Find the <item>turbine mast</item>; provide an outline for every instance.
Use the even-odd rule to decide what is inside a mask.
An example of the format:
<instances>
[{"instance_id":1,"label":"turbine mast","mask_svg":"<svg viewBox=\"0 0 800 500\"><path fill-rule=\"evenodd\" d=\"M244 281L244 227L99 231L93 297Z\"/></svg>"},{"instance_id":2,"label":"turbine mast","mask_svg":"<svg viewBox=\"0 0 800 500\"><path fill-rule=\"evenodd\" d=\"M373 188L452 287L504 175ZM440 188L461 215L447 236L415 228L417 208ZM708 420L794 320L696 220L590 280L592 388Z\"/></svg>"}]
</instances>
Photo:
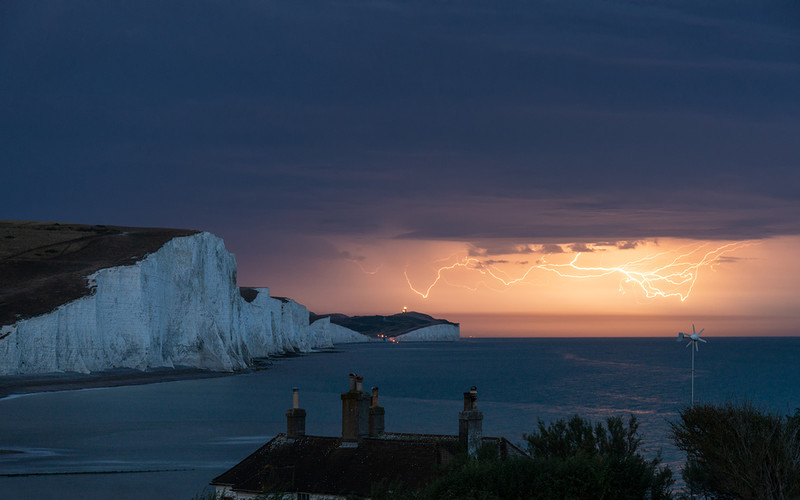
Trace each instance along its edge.
<instances>
[{"instance_id":1,"label":"turbine mast","mask_svg":"<svg viewBox=\"0 0 800 500\"><path fill-rule=\"evenodd\" d=\"M686 345L692 351L691 362L691 406L694 407L694 387L695 365L695 352L699 350L699 342L708 342L699 336L704 332L704 328L697 332L693 323L692 328L692 334L688 334L681 332L678 333L677 341L681 342L687 338L690 340Z\"/></svg>"}]
</instances>

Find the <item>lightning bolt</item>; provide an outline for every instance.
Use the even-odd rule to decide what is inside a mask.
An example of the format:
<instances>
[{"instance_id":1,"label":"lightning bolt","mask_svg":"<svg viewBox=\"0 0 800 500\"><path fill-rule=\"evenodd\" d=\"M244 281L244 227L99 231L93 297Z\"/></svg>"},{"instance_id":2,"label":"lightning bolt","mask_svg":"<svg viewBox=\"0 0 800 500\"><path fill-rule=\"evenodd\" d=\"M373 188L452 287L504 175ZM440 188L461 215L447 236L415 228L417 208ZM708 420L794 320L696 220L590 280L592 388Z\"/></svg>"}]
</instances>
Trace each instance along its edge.
<instances>
[{"instance_id":1,"label":"lightning bolt","mask_svg":"<svg viewBox=\"0 0 800 500\"><path fill-rule=\"evenodd\" d=\"M577 253L570 263L558 264L547 262L544 258L516 278L492 265L488 265L473 257L464 257L452 264L437 268L436 278L423 290L417 288L413 285L406 269L404 274L410 290L426 300L438 283L446 282L444 275L458 268L462 268L479 273L493 281L508 287L526 281L533 272L539 270L553 273L563 278L580 279L595 279L617 274L621 277L620 292L624 283L630 284L641 291L646 298L667 297L678 297L682 303L690 296L702 268L707 267L712 268L724 255L754 243L750 242L734 242L717 246L709 250L705 250L710 244L705 243L686 251L691 245L685 245L675 250L661 252L611 267L583 266L578 263L582 253ZM659 260L669 260L664 264L655 264ZM463 285L456 285L473 290Z\"/></svg>"},{"instance_id":2,"label":"lightning bolt","mask_svg":"<svg viewBox=\"0 0 800 500\"><path fill-rule=\"evenodd\" d=\"M351 258L344 259L355 264L359 267L362 272L363 273L369 275L375 275L383 266L384 265L379 265L378 267L371 271L367 270L362 264L359 259Z\"/></svg>"},{"instance_id":3,"label":"lightning bolt","mask_svg":"<svg viewBox=\"0 0 800 500\"><path fill-rule=\"evenodd\" d=\"M361 271L365 274L372 275L374 275L384 266L380 265L372 271L370 271L364 268L364 267L360 262L354 261L359 267Z\"/></svg>"},{"instance_id":4,"label":"lightning bolt","mask_svg":"<svg viewBox=\"0 0 800 500\"><path fill-rule=\"evenodd\" d=\"M437 275L434 281L429 285L424 293L415 289L411 283L406 270L404 270L404 275L412 291L418 294L424 298L427 298L433 288L442 278L442 273L445 271L454 269L458 267L463 267L468 268L479 263L478 259L470 258L464 258L462 262L457 262L449 266L440 267L437 272Z\"/></svg>"}]
</instances>

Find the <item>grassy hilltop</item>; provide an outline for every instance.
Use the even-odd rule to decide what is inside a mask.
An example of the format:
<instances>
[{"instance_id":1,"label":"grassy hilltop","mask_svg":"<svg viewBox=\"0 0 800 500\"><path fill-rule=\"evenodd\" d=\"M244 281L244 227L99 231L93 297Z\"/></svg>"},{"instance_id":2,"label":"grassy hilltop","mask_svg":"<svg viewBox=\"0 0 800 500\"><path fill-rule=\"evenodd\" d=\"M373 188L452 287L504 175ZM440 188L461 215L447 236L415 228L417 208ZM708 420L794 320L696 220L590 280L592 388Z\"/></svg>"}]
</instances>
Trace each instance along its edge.
<instances>
[{"instance_id":1,"label":"grassy hilltop","mask_svg":"<svg viewBox=\"0 0 800 500\"><path fill-rule=\"evenodd\" d=\"M12 324L19 320L45 314L63 304L77 299L90 293L85 277L104 268L131 264L156 251L172 238L194 234L199 231L180 229L142 228L50 222L18 221L1 220L0 225L0 312L0 326Z\"/></svg>"},{"instance_id":2,"label":"grassy hilltop","mask_svg":"<svg viewBox=\"0 0 800 500\"><path fill-rule=\"evenodd\" d=\"M342 314L317 315L311 312L310 317L311 322L324 317L330 317L330 322L374 338L380 335L395 337L421 328L438 324L458 325L443 319L437 319L422 313L410 311L387 316L376 315L368 316L349 316Z\"/></svg>"}]
</instances>

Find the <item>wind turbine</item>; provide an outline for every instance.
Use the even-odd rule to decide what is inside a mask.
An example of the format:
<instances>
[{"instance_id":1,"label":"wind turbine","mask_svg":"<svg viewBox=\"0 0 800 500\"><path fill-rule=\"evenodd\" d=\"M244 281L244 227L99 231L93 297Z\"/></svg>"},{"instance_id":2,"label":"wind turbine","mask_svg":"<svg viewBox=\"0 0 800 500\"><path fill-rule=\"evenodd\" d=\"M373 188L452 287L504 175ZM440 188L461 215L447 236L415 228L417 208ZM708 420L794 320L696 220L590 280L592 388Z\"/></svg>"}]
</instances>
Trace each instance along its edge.
<instances>
[{"instance_id":1,"label":"wind turbine","mask_svg":"<svg viewBox=\"0 0 800 500\"><path fill-rule=\"evenodd\" d=\"M694 384L695 362L695 351L699 352L699 342L708 342L700 337L704 330L704 328L697 332L694 324L692 324L693 332L691 335L679 332L677 341L681 342L687 338L689 339L687 347L695 346L691 349L692 353L691 382L691 405L693 408L694 400Z\"/></svg>"}]
</instances>

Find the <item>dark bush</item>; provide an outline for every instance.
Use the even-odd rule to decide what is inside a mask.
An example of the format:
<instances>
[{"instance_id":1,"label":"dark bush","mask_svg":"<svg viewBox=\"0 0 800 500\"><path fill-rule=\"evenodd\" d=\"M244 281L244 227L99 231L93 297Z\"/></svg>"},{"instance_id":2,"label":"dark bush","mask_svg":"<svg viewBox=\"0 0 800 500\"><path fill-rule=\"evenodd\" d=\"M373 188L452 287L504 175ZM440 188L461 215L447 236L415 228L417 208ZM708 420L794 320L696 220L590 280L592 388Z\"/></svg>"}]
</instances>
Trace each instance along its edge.
<instances>
[{"instance_id":1,"label":"dark bush","mask_svg":"<svg viewBox=\"0 0 800 500\"><path fill-rule=\"evenodd\" d=\"M576 415L567 421L560 420L547 426L540 419L537 432L526 436L529 452L536 462L545 467L541 480L548 494L545 498L605 498L612 499L671 498L672 474L668 467L660 467L660 455L648 461L639 452L638 422L632 414L626 426L620 417L607 418L605 425L598 423L593 426L589 421Z\"/></svg>"},{"instance_id":2,"label":"dark bush","mask_svg":"<svg viewBox=\"0 0 800 500\"><path fill-rule=\"evenodd\" d=\"M710 498L727 499L741 498L768 499L800 498L800 413L784 417L759 410L749 403L738 405L729 402L723 405L699 405L681 410L679 421L671 424L673 440L678 448L687 453L687 459L683 474L688 487L695 492Z\"/></svg>"},{"instance_id":3,"label":"dark bush","mask_svg":"<svg viewBox=\"0 0 800 500\"><path fill-rule=\"evenodd\" d=\"M441 478L426 490L423 498L480 500L501 499L671 499L672 472L666 467L659 467L660 457L648 461L639 454L638 421L632 416L627 426L618 418L610 418L603 424L592 425L589 421L576 416L567 421L560 420L548 426L539 420L537 432L525 436L531 458L525 457L499 460L496 453L479 453L478 459L461 458L451 463Z\"/></svg>"}]
</instances>

